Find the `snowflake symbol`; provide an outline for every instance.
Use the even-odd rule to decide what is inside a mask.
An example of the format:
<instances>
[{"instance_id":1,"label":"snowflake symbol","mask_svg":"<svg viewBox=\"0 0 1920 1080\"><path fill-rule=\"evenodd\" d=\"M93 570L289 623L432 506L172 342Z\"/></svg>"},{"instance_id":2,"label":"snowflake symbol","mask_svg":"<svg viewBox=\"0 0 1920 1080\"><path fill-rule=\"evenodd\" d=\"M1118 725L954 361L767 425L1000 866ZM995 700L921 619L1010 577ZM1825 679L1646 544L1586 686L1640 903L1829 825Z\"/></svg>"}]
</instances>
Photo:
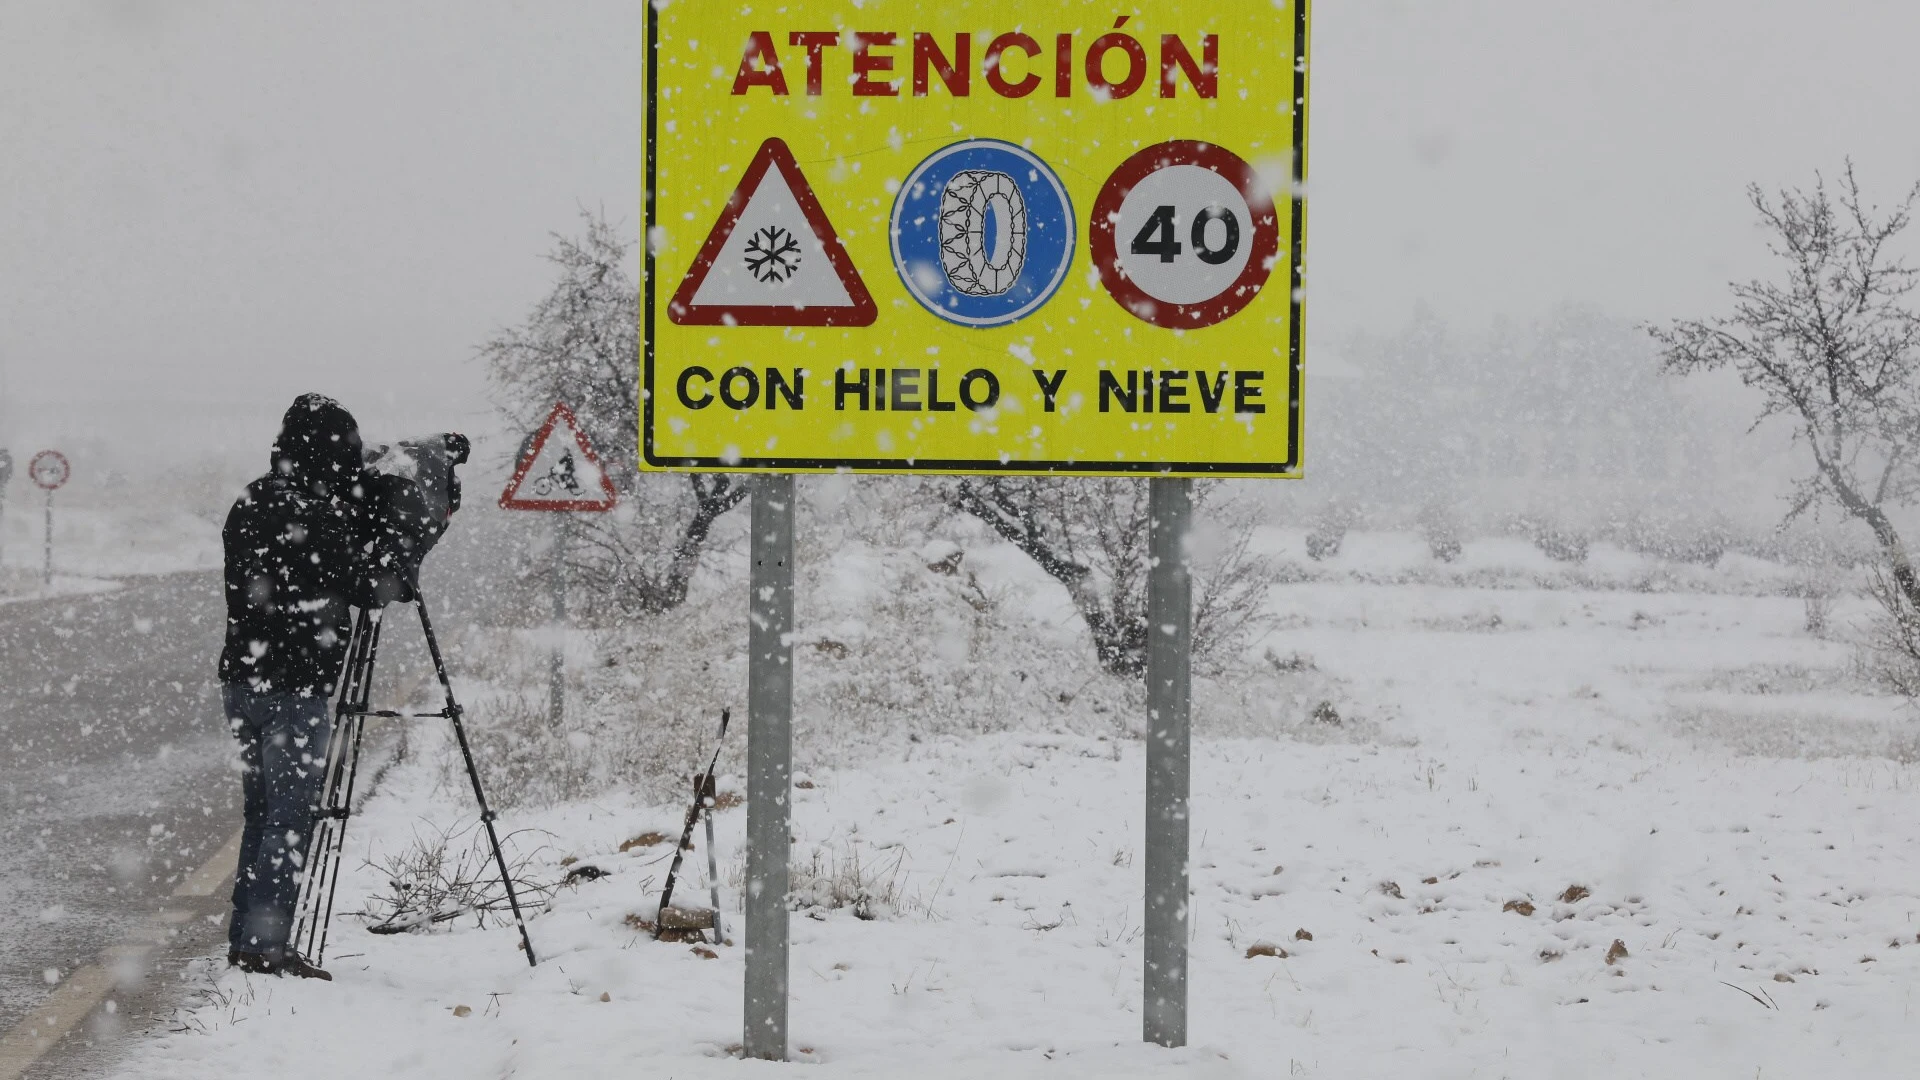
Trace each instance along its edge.
<instances>
[{"instance_id":1,"label":"snowflake symbol","mask_svg":"<svg viewBox=\"0 0 1920 1080\"><path fill-rule=\"evenodd\" d=\"M783 227L770 226L757 229L747 242L745 260L748 269L759 282L776 283L789 279L799 268L801 261L801 249L792 234Z\"/></svg>"}]
</instances>

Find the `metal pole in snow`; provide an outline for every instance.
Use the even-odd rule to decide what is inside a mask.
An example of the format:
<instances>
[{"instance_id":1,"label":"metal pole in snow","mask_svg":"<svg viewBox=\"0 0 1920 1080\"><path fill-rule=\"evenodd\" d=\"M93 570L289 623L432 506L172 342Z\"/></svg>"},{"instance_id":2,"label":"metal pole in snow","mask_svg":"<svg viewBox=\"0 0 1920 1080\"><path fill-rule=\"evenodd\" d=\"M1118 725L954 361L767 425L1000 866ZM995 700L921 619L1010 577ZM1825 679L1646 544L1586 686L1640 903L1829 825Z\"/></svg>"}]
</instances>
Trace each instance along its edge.
<instances>
[{"instance_id":1,"label":"metal pole in snow","mask_svg":"<svg viewBox=\"0 0 1920 1080\"><path fill-rule=\"evenodd\" d=\"M565 587L565 554L567 535L567 521L565 513L554 513L555 529L552 572L553 638L550 662L550 727L557 729L562 725L564 714L564 636L567 617Z\"/></svg>"},{"instance_id":2,"label":"metal pole in snow","mask_svg":"<svg viewBox=\"0 0 1920 1080\"><path fill-rule=\"evenodd\" d=\"M45 538L44 583L50 589L53 577L53 490L49 489L46 495L44 532Z\"/></svg>"},{"instance_id":3,"label":"metal pole in snow","mask_svg":"<svg viewBox=\"0 0 1920 1080\"><path fill-rule=\"evenodd\" d=\"M750 529L750 624L749 628L747 830L744 933L745 957L743 1048L745 1057L785 1061L788 1049L788 910L790 835L793 588L793 476L769 473L753 480Z\"/></svg>"},{"instance_id":4,"label":"metal pole in snow","mask_svg":"<svg viewBox=\"0 0 1920 1080\"><path fill-rule=\"evenodd\" d=\"M1147 679L1148 727L1145 782L1143 1039L1168 1047L1184 1046L1187 1040L1189 890L1190 707L1191 580L1186 548L1191 516L1191 481L1183 478L1153 478L1150 483Z\"/></svg>"},{"instance_id":5,"label":"metal pole in snow","mask_svg":"<svg viewBox=\"0 0 1920 1080\"><path fill-rule=\"evenodd\" d=\"M714 944L725 944L724 920L721 909L720 880L718 876L714 818L715 807L709 802L704 811L710 897L713 911Z\"/></svg>"},{"instance_id":6,"label":"metal pole in snow","mask_svg":"<svg viewBox=\"0 0 1920 1080\"><path fill-rule=\"evenodd\" d=\"M13 461L10 451L0 446L0 556L4 556L4 514L7 496L7 489L13 473Z\"/></svg>"}]
</instances>

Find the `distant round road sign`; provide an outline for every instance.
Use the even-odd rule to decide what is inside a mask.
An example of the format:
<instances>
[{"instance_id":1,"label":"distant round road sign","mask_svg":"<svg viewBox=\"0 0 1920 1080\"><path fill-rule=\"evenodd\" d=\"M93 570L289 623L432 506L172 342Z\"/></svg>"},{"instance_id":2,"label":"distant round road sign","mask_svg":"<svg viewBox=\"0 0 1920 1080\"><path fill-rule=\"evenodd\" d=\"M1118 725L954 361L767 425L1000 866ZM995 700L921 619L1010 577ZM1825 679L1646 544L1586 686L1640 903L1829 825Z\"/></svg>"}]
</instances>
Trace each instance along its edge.
<instances>
[{"instance_id":1,"label":"distant round road sign","mask_svg":"<svg viewBox=\"0 0 1920 1080\"><path fill-rule=\"evenodd\" d=\"M45 490L52 491L64 485L70 477L70 466L68 460L60 452L53 450L45 450L40 452L31 460L28 471L34 483Z\"/></svg>"},{"instance_id":2,"label":"distant round road sign","mask_svg":"<svg viewBox=\"0 0 1920 1080\"><path fill-rule=\"evenodd\" d=\"M1091 257L1108 292L1129 312L1152 325L1172 329L1194 329L1221 323L1247 306L1264 286L1279 252L1279 233L1275 206L1253 168L1236 154L1216 145L1194 140L1172 140L1147 147L1128 158L1107 180L1093 206L1089 242Z\"/></svg>"},{"instance_id":3,"label":"distant round road sign","mask_svg":"<svg viewBox=\"0 0 1920 1080\"><path fill-rule=\"evenodd\" d=\"M1075 216L1064 186L1047 163L1020 146L998 140L972 139L942 148L921 162L901 185L891 216L891 244L896 268L909 293L932 313L953 323L984 328L1015 322L1043 306L1063 282L1075 249Z\"/></svg>"}]
</instances>

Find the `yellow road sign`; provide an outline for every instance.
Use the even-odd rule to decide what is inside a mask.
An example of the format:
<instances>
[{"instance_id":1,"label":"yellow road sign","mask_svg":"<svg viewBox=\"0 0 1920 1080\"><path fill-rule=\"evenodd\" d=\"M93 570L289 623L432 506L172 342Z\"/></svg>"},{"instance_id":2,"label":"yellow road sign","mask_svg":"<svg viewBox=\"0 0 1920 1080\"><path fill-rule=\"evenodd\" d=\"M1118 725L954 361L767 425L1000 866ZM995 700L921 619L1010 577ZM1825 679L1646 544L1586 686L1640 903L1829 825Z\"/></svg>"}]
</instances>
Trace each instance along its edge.
<instances>
[{"instance_id":1,"label":"yellow road sign","mask_svg":"<svg viewBox=\"0 0 1920 1080\"><path fill-rule=\"evenodd\" d=\"M1308 17L1306 0L1163 0L1119 7L1066 0L953 0L933 6L885 0L791 0L759 6L677 0L648 4L642 458L649 469L1299 476L1301 455L1302 304Z\"/></svg>"}]
</instances>

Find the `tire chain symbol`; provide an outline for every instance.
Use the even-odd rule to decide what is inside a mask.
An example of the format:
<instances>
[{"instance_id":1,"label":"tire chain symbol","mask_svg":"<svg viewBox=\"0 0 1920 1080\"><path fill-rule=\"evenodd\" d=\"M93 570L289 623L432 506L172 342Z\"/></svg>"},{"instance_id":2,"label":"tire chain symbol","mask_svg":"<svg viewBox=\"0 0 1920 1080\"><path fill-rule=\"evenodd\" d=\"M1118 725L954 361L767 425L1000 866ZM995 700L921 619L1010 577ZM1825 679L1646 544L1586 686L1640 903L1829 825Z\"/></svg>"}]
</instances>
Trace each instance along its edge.
<instances>
[{"instance_id":1,"label":"tire chain symbol","mask_svg":"<svg viewBox=\"0 0 1920 1080\"><path fill-rule=\"evenodd\" d=\"M1025 200L1013 178L1003 172L968 170L957 173L943 191L940 209L940 243L943 268L955 289L970 296L997 296L1008 292L1017 282L1026 262L1028 221ZM994 200L1003 203L1000 213L1005 217L1006 243L998 261L990 261L991 250L986 232L989 207Z\"/></svg>"}]
</instances>

